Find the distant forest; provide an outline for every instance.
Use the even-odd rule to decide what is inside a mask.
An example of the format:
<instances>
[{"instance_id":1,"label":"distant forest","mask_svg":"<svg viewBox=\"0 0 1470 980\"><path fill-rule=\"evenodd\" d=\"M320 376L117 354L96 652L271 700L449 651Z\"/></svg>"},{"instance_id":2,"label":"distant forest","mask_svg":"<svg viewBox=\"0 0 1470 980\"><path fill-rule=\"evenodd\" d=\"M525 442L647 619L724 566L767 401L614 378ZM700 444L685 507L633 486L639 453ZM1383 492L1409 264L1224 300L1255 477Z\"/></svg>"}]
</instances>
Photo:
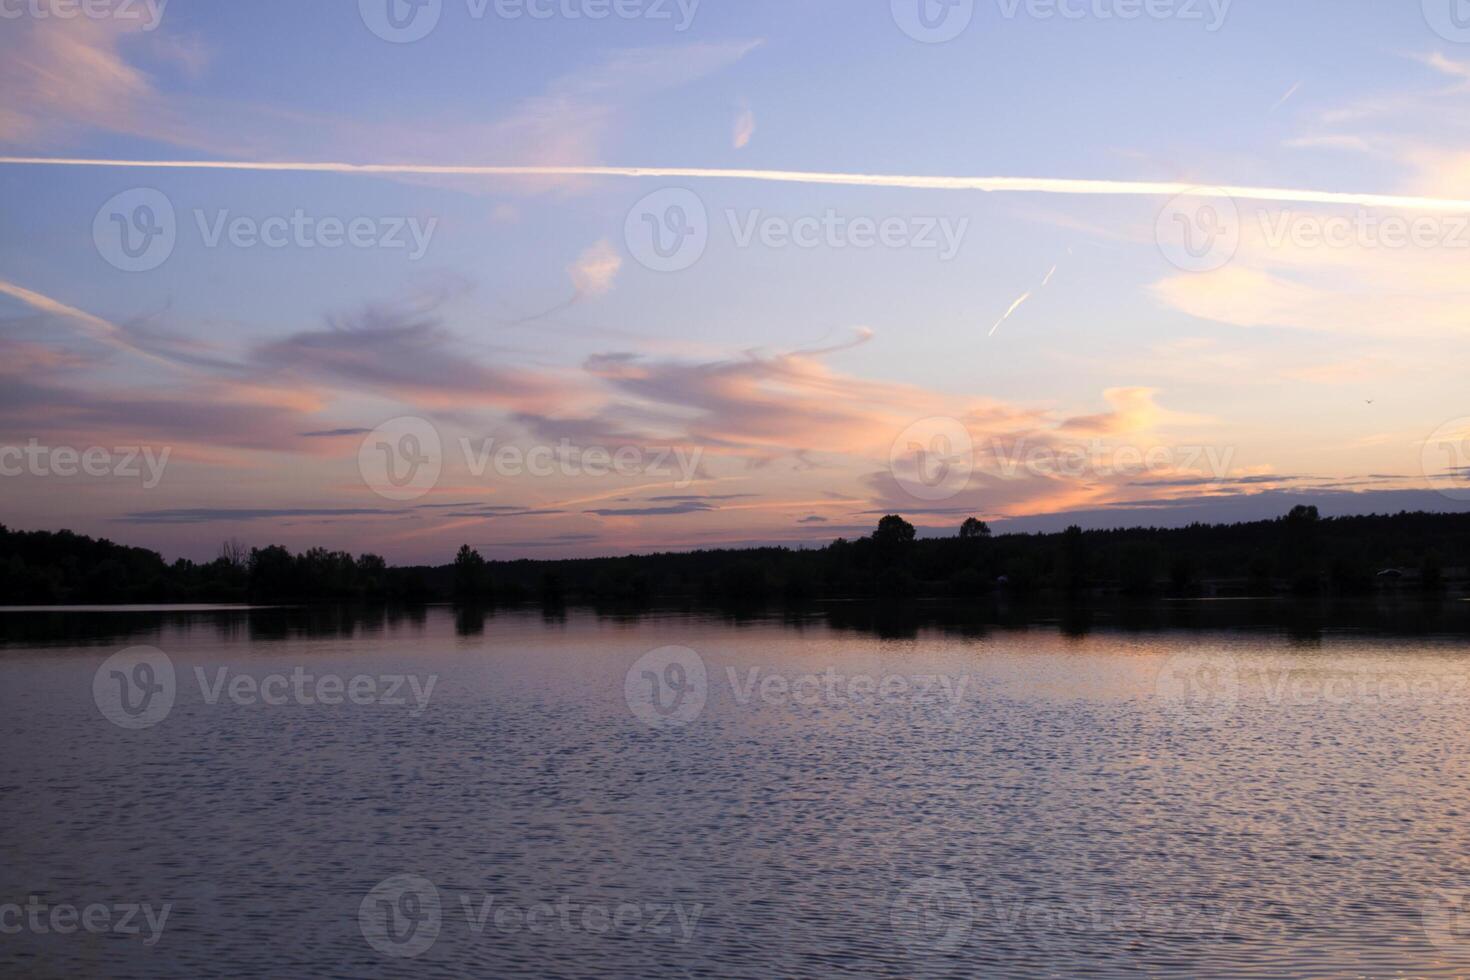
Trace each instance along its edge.
<instances>
[{"instance_id":1,"label":"distant forest","mask_svg":"<svg viewBox=\"0 0 1470 980\"><path fill-rule=\"evenodd\" d=\"M1061 533L993 535L985 523L970 517L949 537L918 538L914 527L897 515L884 517L870 536L813 549L768 548L702 551L593 559L493 561L464 545L450 564L436 567L390 567L380 556L313 549L296 555L280 545L251 549L231 540L212 562L166 561L156 552L66 532L20 532L0 526L0 604L215 602L289 603L454 601L483 604L614 602L646 603L666 599L735 603L851 598L968 600L991 595L1182 597L1207 596L1354 596L1386 591L1437 594L1465 591L1470 554L1470 514L1411 513L1322 519L1314 507L1298 507L1277 520L1236 524L1084 531L1074 526Z\"/></svg>"}]
</instances>

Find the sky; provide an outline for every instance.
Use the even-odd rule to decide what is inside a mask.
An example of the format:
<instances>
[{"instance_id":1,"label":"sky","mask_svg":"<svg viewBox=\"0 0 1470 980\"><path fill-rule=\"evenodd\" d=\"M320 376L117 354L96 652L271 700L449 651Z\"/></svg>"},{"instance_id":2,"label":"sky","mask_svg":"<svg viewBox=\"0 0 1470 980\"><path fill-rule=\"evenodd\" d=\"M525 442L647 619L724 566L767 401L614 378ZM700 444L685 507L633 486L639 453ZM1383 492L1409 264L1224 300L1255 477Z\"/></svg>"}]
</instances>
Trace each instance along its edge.
<instances>
[{"instance_id":1,"label":"sky","mask_svg":"<svg viewBox=\"0 0 1470 980\"><path fill-rule=\"evenodd\" d=\"M396 562L447 562L462 542L493 558L586 556L762 543L807 547L866 533L888 512L948 535L969 515L1006 530L1262 519L1310 502L1327 514L1470 509L1470 405L1464 380L1470 325L1470 3L1232 0L268 0L231 4L152 0L0 0L0 522L21 529L71 529L200 561L215 557L223 540L377 552Z\"/></svg>"}]
</instances>

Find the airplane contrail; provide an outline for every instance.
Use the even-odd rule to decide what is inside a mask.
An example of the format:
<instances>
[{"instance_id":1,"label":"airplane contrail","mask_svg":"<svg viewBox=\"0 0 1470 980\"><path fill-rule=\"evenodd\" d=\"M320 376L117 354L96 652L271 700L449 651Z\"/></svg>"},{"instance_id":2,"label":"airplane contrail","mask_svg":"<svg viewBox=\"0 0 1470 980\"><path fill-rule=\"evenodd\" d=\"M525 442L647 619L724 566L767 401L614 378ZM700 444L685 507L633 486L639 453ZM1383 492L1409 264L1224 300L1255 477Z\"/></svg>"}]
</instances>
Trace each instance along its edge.
<instances>
[{"instance_id":1,"label":"airplane contrail","mask_svg":"<svg viewBox=\"0 0 1470 980\"><path fill-rule=\"evenodd\" d=\"M1297 81L1273 104L1268 113L1273 113L1287 102L1291 100L1300 89L1303 83L1301 81Z\"/></svg>"},{"instance_id":2,"label":"airplane contrail","mask_svg":"<svg viewBox=\"0 0 1470 980\"><path fill-rule=\"evenodd\" d=\"M1437 212L1470 212L1470 200L1387 194L1172 182L1024 177L971 177L868 174L776 170L720 169L669 167L432 165L418 164L358 164L342 162L131 160L0 156L0 165L285 172L396 176L537 177L602 177L748 181L933 190L1116 196L1192 196L1208 198L1393 208Z\"/></svg>"},{"instance_id":3,"label":"airplane contrail","mask_svg":"<svg viewBox=\"0 0 1470 980\"><path fill-rule=\"evenodd\" d=\"M123 329L115 323L59 301L51 297L6 280L0 280L0 295L8 296L44 314L61 317L84 328L84 332L94 339L126 352L139 355L171 368L194 370L174 359L163 356L140 345Z\"/></svg>"},{"instance_id":4,"label":"airplane contrail","mask_svg":"<svg viewBox=\"0 0 1470 980\"><path fill-rule=\"evenodd\" d=\"M988 336L993 337L1000 326L1007 322L1014 313L1024 304L1031 299L1035 291L1027 291L1017 298L991 329ZM1052 280L1060 265L1055 263L1046 274L1037 290L1044 289ZM1068 254L1071 255L1071 249L1068 249Z\"/></svg>"},{"instance_id":5,"label":"airplane contrail","mask_svg":"<svg viewBox=\"0 0 1470 980\"><path fill-rule=\"evenodd\" d=\"M988 335L993 337L998 328L1004 323L1026 302L1032 297L1032 291L1027 291L1015 300L1004 314L994 325L991 329Z\"/></svg>"}]
</instances>

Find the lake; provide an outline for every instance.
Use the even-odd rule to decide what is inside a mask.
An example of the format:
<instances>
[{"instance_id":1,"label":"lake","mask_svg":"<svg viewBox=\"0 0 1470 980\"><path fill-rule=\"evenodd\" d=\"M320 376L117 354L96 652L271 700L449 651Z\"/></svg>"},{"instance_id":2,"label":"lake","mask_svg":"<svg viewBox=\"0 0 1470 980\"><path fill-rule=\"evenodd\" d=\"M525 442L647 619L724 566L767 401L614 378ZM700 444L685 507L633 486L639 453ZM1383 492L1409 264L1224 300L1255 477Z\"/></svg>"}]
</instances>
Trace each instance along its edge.
<instances>
[{"instance_id":1,"label":"lake","mask_svg":"<svg viewBox=\"0 0 1470 980\"><path fill-rule=\"evenodd\" d=\"M856 606L774 613L555 611L199 609L0 611L0 813L0 968L10 976L447 976L608 977L1465 976L1470 968L1470 643L1465 604L1303 614L1288 607L1196 603L1141 611L957 616Z\"/></svg>"}]
</instances>

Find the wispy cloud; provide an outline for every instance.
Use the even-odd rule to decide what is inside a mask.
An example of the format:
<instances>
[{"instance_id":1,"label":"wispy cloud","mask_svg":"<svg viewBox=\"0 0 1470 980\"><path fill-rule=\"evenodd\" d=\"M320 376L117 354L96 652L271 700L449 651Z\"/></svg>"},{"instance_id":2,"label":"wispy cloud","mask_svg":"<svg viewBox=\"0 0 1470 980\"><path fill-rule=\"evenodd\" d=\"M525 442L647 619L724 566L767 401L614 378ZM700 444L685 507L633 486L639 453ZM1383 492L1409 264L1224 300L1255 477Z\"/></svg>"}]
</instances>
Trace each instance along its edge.
<instances>
[{"instance_id":1,"label":"wispy cloud","mask_svg":"<svg viewBox=\"0 0 1470 980\"><path fill-rule=\"evenodd\" d=\"M485 365L456 349L457 339L443 324L437 312L437 299L369 305L352 314L331 317L326 328L303 332L260 346L252 360L272 378L295 377L362 393L373 392L430 407L453 408L494 406L522 411L547 411L576 402L575 391L546 374L516 368Z\"/></svg>"},{"instance_id":2,"label":"wispy cloud","mask_svg":"<svg viewBox=\"0 0 1470 980\"><path fill-rule=\"evenodd\" d=\"M213 508L181 508L129 513L117 519L125 523L146 524L194 524L251 522L285 518L320 517L335 518L396 516L401 512L372 508L267 508L245 509Z\"/></svg>"},{"instance_id":3,"label":"wispy cloud","mask_svg":"<svg viewBox=\"0 0 1470 980\"><path fill-rule=\"evenodd\" d=\"M604 295L612 289L623 263L622 257L607 239L603 239L583 252L568 271L578 300Z\"/></svg>"},{"instance_id":4,"label":"wispy cloud","mask_svg":"<svg viewBox=\"0 0 1470 980\"><path fill-rule=\"evenodd\" d=\"M713 511L719 509L709 503L698 501L689 501L685 502L651 507L611 508L588 510L587 514L600 517L651 517L680 516Z\"/></svg>"},{"instance_id":5,"label":"wispy cloud","mask_svg":"<svg viewBox=\"0 0 1470 980\"><path fill-rule=\"evenodd\" d=\"M756 130L756 119L753 110L747 105L743 105L738 111L734 125L732 140L734 149L743 149L748 146Z\"/></svg>"},{"instance_id":6,"label":"wispy cloud","mask_svg":"<svg viewBox=\"0 0 1470 980\"><path fill-rule=\"evenodd\" d=\"M597 159L652 95L697 81L738 62L762 43L754 38L618 49L549 81L541 92L524 98L489 120L460 117L358 120L292 107L228 100L165 84L170 70L190 81L203 77L211 60L208 49L193 35L153 30L145 18L78 17L70 0L34 0L50 15L7 18L0 42L0 143L29 146L68 145L96 132L123 134L215 155L276 155L315 152L316 147L331 146L338 153L371 155L385 146L397 147L407 160L428 160L462 152L508 164L536 165ZM525 179L499 188L535 192L569 186L568 174L522 173ZM392 176L483 191L483 181L453 181L457 174L403 172ZM70 17L55 13L63 3L73 8Z\"/></svg>"},{"instance_id":7,"label":"wispy cloud","mask_svg":"<svg viewBox=\"0 0 1470 980\"><path fill-rule=\"evenodd\" d=\"M39 9L48 16L7 16L0 37L0 90L6 94L0 105L0 142L35 144L59 141L73 141L84 130L132 132L146 125L168 125L160 120L148 121L145 106L157 95L151 78L124 55L124 47L142 36L144 21L119 17L77 17L74 5L70 19L59 15L62 0L39 0Z\"/></svg>"}]
</instances>

